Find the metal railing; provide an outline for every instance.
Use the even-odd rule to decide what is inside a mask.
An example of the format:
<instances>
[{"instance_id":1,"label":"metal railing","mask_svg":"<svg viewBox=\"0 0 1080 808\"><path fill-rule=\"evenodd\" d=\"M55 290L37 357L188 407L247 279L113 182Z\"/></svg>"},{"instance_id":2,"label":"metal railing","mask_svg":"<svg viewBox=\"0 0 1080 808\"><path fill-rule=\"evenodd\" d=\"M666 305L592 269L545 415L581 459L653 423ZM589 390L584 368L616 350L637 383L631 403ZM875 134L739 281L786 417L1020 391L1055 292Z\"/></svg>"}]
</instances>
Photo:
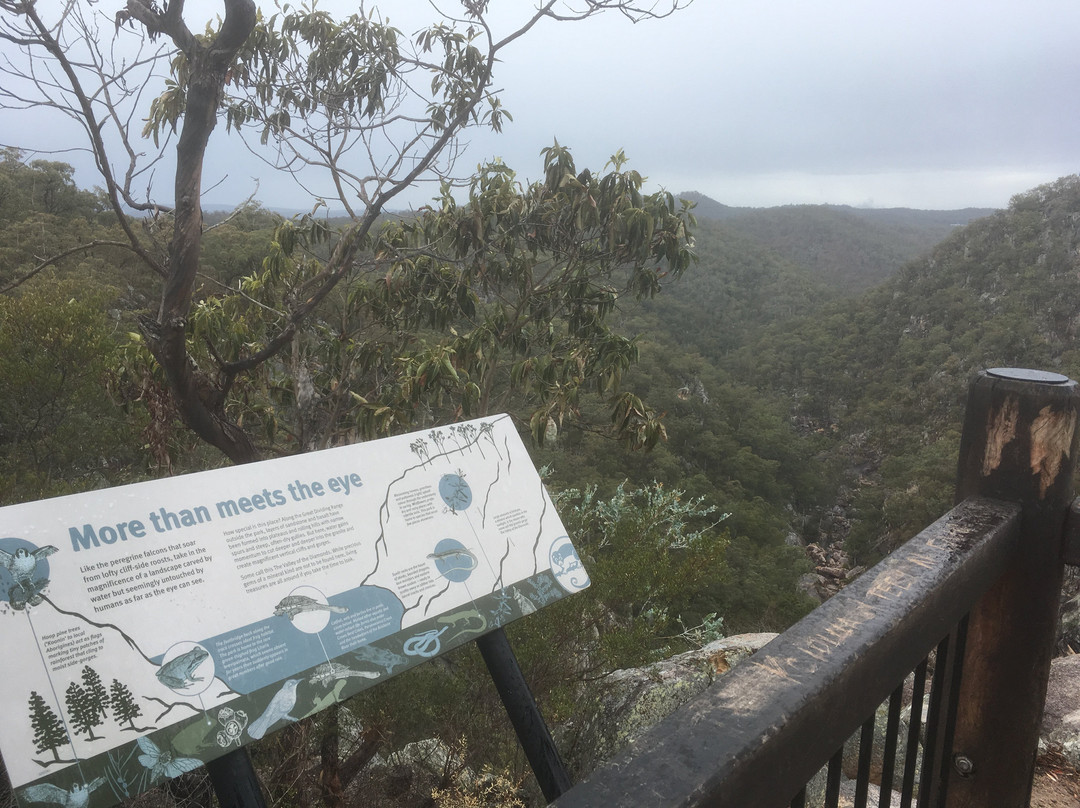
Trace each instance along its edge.
<instances>
[{"instance_id":1,"label":"metal railing","mask_svg":"<svg viewBox=\"0 0 1080 808\"><path fill-rule=\"evenodd\" d=\"M843 770L854 775L849 798L854 807L905 808L1021 808L1028 804L1053 644L1063 567L1065 527L1077 446L1078 387L1066 377L1034 371L998 369L981 373L972 383L961 442L956 507L696 698L636 740L619 756L553 802L561 808L632 806L730 806L734 808L783 808L839 804Z\"/></svg>"}]
</instances>

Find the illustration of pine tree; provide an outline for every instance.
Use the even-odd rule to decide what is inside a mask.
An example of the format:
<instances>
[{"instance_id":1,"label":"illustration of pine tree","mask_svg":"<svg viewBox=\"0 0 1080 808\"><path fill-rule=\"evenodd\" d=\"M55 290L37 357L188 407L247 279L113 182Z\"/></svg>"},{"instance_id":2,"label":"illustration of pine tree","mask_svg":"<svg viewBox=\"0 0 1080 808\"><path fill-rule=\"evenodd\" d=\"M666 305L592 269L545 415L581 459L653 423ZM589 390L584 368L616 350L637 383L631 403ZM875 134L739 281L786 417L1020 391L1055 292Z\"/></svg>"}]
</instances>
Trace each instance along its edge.
<instances>
[{"instance_id":1,"label":"illustration of pine tree","mask_svg":"<svg viewBox=\"0 0 1080 808\"><path fill-rule=\"evenodd\" d=\"M52 751L55 760L59 761L58 747L67 744L69 740L66 730L54 711L37 692L32 691L29 700L31 723L34 733L34 741L37 751L41 752L47 749Z\"/></svg>"},{"instance_id":2,"label":"illustration of pine tree","mask_svg":"<svg viewBox=\"0 0 1080 808\"><path fill-rule=\"evenodd\" d=\"M113 710L114 719L119 723L127 722L129 728L135 729L133 720L141 715L141 710L128 687L114 678L110 687L110 705Z\"/></svg>"},{"instance_id":3,"label":"illustration of pine tree","mask_svg":"<svg viewBox=\"0 0 1080 808\"><path fill-rule=\"evenodd\" d=\"M65 702L74 732L86 732L88 740L96 740L101 737L94 735L93 728L101 724L100 710L82 686L72 681L65 692Z\"/></svg>"},{"instance_id":4,"label":"illustration of pine tree","mask_svg":"<svg viewBox=\"0 0 1080 808\"><path fill-rule=\"evenodd\" d=\"M88 697L99 710L103 719L107 717L106 708L109 703L109 695L98 673L91 666L85 665L82 671L82 680L84 689Z\"/></svg>"}]
</instances>

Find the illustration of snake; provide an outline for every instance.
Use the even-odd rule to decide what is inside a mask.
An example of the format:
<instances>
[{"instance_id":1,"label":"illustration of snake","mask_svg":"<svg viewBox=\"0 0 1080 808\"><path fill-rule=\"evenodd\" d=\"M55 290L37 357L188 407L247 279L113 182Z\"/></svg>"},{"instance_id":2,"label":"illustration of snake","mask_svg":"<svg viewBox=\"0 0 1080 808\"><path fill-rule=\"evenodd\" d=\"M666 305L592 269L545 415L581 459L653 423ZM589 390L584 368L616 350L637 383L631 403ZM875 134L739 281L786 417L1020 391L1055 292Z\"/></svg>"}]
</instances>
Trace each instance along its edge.
<instances>
[{"instance_id":1,"label":"illustration of snake","mask_svg":"<svg viewBox=\"0 0 1080 808\"><path fill-rule=\"evenodd\" d=\"M441 629L432 629L412 637L404 643L403 650L406 655L428 658L436 656L441 649L440 635L451 627L445 626Z\"/></svg>"}]
</instances>

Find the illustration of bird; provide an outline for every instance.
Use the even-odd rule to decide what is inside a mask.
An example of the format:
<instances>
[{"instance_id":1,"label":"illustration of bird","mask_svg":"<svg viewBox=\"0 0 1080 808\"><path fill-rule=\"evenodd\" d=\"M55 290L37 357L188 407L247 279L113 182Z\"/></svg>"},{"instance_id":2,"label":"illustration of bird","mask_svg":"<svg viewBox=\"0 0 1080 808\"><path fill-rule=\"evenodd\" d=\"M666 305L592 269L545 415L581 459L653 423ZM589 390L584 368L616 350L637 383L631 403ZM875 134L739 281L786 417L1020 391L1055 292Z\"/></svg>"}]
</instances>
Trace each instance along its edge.
<instances>
[{"instance_id":1,"label":"illustration of bird","mask_svg":"<svg viewBox=\"0 0 1080 808\"><path fill-rule=\"evenodd\" d=\"M30 802L47 803L59 805L63 808L86 808L91 792L106 782L105 777L99 777L87 784L74 783L71 790L65 790L59 787L48 783L30 786L22 790L22 798L24 802Z\"/></svg>"},{"instance_id":2,"label":"illustration of bird","mask_svg":"<svg viewBox=\"0 0 1080 808\"><path fill-rule=\"evenodd\" d=\"M21 547L15 550L13 554L0 549L0 563L9 571L16 583L29 593L35 592L34 579L38 561L58 551L55 546L49 545L29 551Z\"/></svg>"},{"instance_id":3,"label":"illustration of bird","mask_svg":"<svg viewBox=\"0 0 1080 808\"><path fill-rule=\"evenodd\" d=\"M297 695L297 687L301 680L297 679L290 679L285 681L280 690L274 695L265 711L258 718L251 722L247 730L250 737L254 739L261 739L271 727L280 720L297 721L289 714L296 705Z\"/></svg>"}]
</instances>

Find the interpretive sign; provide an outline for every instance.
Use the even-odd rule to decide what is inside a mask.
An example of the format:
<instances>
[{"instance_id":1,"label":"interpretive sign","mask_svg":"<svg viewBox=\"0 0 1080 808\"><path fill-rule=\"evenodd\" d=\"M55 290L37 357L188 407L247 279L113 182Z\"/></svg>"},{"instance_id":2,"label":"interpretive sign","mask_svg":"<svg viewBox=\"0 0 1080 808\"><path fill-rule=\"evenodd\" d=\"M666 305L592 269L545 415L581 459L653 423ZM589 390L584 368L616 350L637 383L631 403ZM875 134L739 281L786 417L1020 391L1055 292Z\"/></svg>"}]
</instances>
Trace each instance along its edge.
<instances>
[{"instance_id":1,"label":"interpretive sign","mask_svg":"<svg viewBox=\"0 0 1080 808\"><path fill-rule=\"evenodd\" d=\"M0 751L21 804L53 803L80 808L113 804L316 711L588 585L585 572L509 417L504 415L315 453L0 508Z\"/></svg>"}]
</instances>

